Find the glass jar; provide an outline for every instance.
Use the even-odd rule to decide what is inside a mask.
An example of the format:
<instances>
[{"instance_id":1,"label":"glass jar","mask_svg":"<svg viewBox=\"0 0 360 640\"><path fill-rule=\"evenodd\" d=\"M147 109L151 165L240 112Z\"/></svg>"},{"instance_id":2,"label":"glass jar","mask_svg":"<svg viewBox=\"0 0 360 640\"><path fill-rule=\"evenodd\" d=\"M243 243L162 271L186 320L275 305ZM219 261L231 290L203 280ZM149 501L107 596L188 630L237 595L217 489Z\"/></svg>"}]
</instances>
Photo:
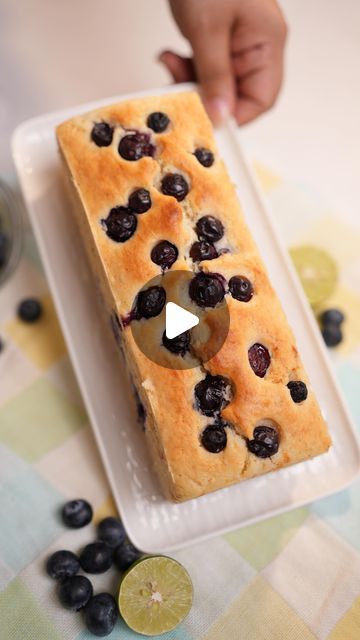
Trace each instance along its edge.
<instances>
[{"instance_id":1,"label":"glass jar","mask_svg":"<svg viewBox=\"0 0 360 640\"><path fill-rule=\"evenodd\" d=\"M10 187L0 178L0 287L14 270L18 263L21 254L23 231L23 224L21 206Z\"/></svg>"}]
</instances>

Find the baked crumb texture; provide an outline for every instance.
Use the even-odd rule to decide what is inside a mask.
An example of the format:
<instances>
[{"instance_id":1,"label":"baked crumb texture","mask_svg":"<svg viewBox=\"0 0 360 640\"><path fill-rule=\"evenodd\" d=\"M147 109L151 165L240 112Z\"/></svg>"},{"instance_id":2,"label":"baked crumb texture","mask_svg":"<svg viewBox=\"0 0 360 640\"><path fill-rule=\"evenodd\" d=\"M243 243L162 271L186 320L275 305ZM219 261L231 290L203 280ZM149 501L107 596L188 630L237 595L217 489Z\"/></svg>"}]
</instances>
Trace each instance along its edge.
<instances>
[{"instance_id":1,"label":"baked crumb texture","mask_svg":"<svg viewBox=\"0 0 360 640\"><path fill-rule=\"evenodd\" d=\"M196 92L188 92L133 100L111 105L71 119L57 127L57 137L66 172L70 178L75 216L108 314L119 324L122 348L146 414L146 435L165 495L175 501L183 501L312 457L327 451L331 443L327 428L298 353L295 340L245 221L233 186L216 148L211 125ZM215 357L190 369L168 369L155 364L143 355L133 340L130 325L125 321L139 291L148 280L161 274L161 268L150 259L152 248L164 238L178 248L178 257L171 269L220 274L228 281L234 276L242 275L250 280L255 293L248 302L238 301L227 291L226 298L230 314L230 328L226 341ZM143 187L151 194L151 209L136 216L136 230L126 242L117 242L108 237L103 222L114 207L127 207L130 194ZM189 255L192 244L197 241L196 222L205 215L212 215L222 222L224 234L216 245L219 257L194 264ZM195 386L209 374L228 378L231 388L220 414L205 416L195 398ZM254 428L263 425L274 428L278 438L278 450L273 456L261 457L252 452L248 445L254 438ZM151 154L134 161L125 160L118 151L121 138L135 132L146 133ZM225 425L226 445L219 453L210 452L202 445L202 435L206 426L220 423ZM182 174L189 188L188 195L181 201L161 192L162 178L169 173ZM265 346L272 360L263 378L255 374L249 363L248 349L258 343ZM99 146L91 139L94 123L107 123L110 127L110 145ZM155 112L165 113L170 120L164 132L156 133L147 126L148 115ZM306 400L295 403L287 386L290 381L303 381L309 391ZM215 154L212 166L202 165L194 153L200 147ZM169 363L178 363L182 357L168 352ZM146 318L142 320L145 332L149 330Z\"/></svg>"}]
</instances>

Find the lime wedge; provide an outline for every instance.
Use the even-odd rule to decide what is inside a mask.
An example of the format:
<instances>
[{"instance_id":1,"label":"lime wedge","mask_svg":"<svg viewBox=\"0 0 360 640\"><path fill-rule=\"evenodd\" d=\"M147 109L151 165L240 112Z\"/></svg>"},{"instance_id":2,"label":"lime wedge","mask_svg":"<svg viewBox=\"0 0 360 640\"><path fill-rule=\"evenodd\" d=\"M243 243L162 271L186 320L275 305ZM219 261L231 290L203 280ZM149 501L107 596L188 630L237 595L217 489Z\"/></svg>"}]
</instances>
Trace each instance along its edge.
<instances>
[{"instance_id":1,"label":"lime wedge","mask_svg":"<svg viewBox=\"0 0 360 640\"><path fill-rule=\"evenodd\" d=\"M323 302L332 295L335 289L338 275L336 264L331 256L323 250L316 247L304 245L290 249L290 254L307 297L311 305L315 306Z\"/></svg>"},{"instance_id":2,"label":"lime wedge","mask_svg":"<svg viewBox=\"0 0 360 640\"><path fill-rule=\"evenodd\" d=\"M155 636L172 630L185 618L191 609L193 591L191 579L183 566L173 559L163 556L154 556L141 559L132 565L123 577L120 587L119 596L119 610L124 620L133 631L149 636Z\"/></svg>"}]
</instances>

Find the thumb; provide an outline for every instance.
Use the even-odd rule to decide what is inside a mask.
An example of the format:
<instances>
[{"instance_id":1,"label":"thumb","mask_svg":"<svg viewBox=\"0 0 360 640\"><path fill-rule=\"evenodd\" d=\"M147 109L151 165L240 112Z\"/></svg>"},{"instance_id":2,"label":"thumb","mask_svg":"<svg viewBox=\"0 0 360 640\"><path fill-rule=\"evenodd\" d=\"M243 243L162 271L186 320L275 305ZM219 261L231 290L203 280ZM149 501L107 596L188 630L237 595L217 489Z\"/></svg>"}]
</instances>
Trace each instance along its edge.
<instances>
[{"instance_id":1,"label":"thumb","mask_svg":"<svg viewBox=\"0 0 360 640\"><path fill-rule=\"evenodd\" d=\"M214 124L220 124L234 111L235 105L235 83L232 68L230 50L230 30L226 29L220 30L214 29L201 36L196 36L191 43L194 55L194 62L196 73L205 107L210 117Z\"/></svg>"}]
</instances>

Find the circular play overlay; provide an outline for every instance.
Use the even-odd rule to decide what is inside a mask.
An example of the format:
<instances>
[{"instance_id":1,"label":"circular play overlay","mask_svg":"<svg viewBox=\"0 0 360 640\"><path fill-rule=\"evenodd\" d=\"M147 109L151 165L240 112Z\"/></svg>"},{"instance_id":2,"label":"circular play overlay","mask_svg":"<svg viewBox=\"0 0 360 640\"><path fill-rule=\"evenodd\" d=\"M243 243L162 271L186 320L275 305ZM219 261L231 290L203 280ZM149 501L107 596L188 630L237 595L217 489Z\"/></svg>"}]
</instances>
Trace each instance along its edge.
<instances>
[{"instance_id":1,"label":"circular play overlay","mask_svg":"<svg viewBox=\"0 0 360 640\"><path fill-rule=\"evenodd\" d=\"M223 345L228 333L230 320L226 297L226 283L220 275L200 272L196 274L190 271L171 270L148 281L138 293L133 303L131 327L132 335L138 347L145 356L158 365L175 370L190 369L213 358Z\"/></svg>"}]
</instances>

